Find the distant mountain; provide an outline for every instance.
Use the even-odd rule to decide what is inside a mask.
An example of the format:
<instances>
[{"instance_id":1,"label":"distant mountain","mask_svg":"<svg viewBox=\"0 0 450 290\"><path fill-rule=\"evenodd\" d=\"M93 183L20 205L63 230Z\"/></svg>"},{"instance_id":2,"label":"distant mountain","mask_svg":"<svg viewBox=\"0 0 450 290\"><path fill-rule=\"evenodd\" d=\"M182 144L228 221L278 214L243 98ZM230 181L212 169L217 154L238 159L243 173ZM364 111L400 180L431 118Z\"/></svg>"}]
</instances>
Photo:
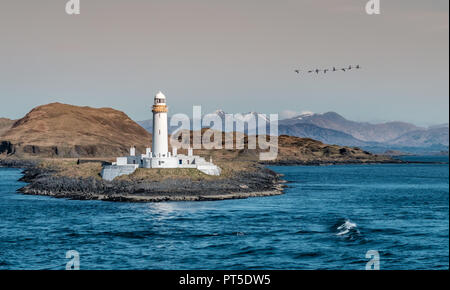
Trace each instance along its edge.
<instances>
[{"instance_id":1,"label":"distant mountain","mask_svg":"<svg viewBox=\"0 0 450 290\"><path fill-rule=\"evenodd\" d=\"M434 127L426 130L417 130L406 133L394 139L389 141L388 143L394 145L403 145L407 144L408 146L415 147L429 147L439 145L449 146L449 127Z\"/></svg>"},{"instance_id":2,"label":"distant mountain","mask_svg":"<svg viewBox=\"0 0 450 290\"><path fill-rule=\"evenodd\" d=\"M295 123L291 125L280 124L278 129L279 135L286 135L307 138L309 138L320 141L327 144L338 144L344 146L363 146L368 145L368 142L361 141L355 138L349 134L339 131L320 127L312 124L302 123Z\"/></svg>"},{"instance_id":3,"label":"distant mountain","mask_svg":"<svg viewBox=\"0 0 450 290\"><path fill-rule=\"evenodd\" d=\"M0 137L0 155L4 155L20 157L112 157L124 155L128 152L129 147L135 145L140 153L151 144L151 135L143 128L129 118L125 113L109 108L99 108L81 107L57 103L53 103L34 108L24 117L16 121L1 119L1 124L5 124L4 128L9 128ZM375 155L360 149L325 144L315 140L282 135L279 139L278 148L278 158L274 162L284 164L318 164L382 162L393 162L389 157ZM212 156L216 159L224 159L249 160L258 161L258 153L265 150L260 149L252 150L248 146L244 149L230 150L226 149L218 150L197 150L202 156ZM222 145L227 141L223 132ZM248 144L250 138L246 137L243 142ZM235 166L240 166L238 161Z\"/></svg>"},{"instance_id":4,"label":"distant mountain","mask_svg":"<svg viewBox=\"0 0 450 290\"><path fill-rule=\"evenodd\" d=\"M449 129L449 123L444 123L446 124L440 124L428 127L430 128L428 129L433 129L444 128Z\"/></svg>"},{"instance_id":5,"label":"distant mountain","mask_svg":"<svg viewBox=\"0 0 450 290\"><path fill-rule=\"evenodd\" d=\"M253 120L259 121L258 120L260 117L264 122L268 122L269 120L268 116L267 115L256 112L249 112L245 113L236 113L232 115L239 120L246 122ZM228 114L222 110L221 111L220 109L215 111L211 114L215 114L218 115L221 119L225 119L225 116Z\"/></svg>"},{"instance_id":6,"label":"distant mountain","mask_svg":"<svg viewBox=\"0 0 450 290\"><path fill-rule=\"evenodd\" d=\"M236 127L234 127L230 130L225 130L225 119L226 113L222 110L217 110L209 114L214 114L218 116L222 121L222 131L226 132L227 131L237 131L248 134L256 134L258 130L256 130L258 122L258 113L254 112L245 113L241 113L241 116L236 115L234 116L244 123L249 122L253 119L257 121L255 126L248 126L243 129L245 130L236 130ZM150 133L152 133L153 129L153 123L152 119L147 119L149 120L137 121L138 124ZM169 126L168 130L170 134L179 129L179 126ZM268 121L268 117L260 116L264 122L263 127L265 126ZM186 129L193 129L192 119L190 122L190 128L183 128ZM209 126L202 126L202 128L209 128ZM202 116L202 117L206 117L209 113ZM169 119L170 122L170 116Z\"/></svg>"},{"instance_id":7,"label":"distant mountain","mask_svg":"<svg viewBox=\"0 0 450 290\"><path fill-rule=\"evenodd\" d=\"M137 121L135 122L138 124L148 132L151 133L153 132L153 120L151 119L147 119L149 120Z\"/></svg>"},{"instance_id":8,"label":"distant mountain","mask_svg":"<svg viewBox=\"0 0 450 290\"><path fill-rule=\"evenodd\" d=\"M423 154L429 152L436 152L448 150L449 143L448 124L444 124L425 128L419 127L409 123L401 122L390 122L378 124L351 121L334 112L330 112L321 114L308 113L280 121L281 133L289 132L295 136L310 136L327 143L350 146L360 146L367 150L374 152L383 152L387 150L398 150L406 152L417 153ZM329 132L321 132L316 128L315 130L303 132L295 129L306 124L313 125L325 129L329 129L346 134L348 135L325 134Z\"/></svg>"},{"instance_id":9,"label":"distant mountain","mask_svg":"<svg viewBox=\"0 0 450 290\"><path fill-rule=\"evenodd\" d=\"M344 146L357 146L373 152L381 153L390 150L395 150L407 152L424 154L430 152L448 151L449 141L448 124L439 125L428 128L422 128L406 122L391 122L376 124L365 122L359 122L348 120L337 113L333 112L318 114L309 112L287 119L279 120L278 135L287 135L305 138L309 138L323 142L327 144L334 144ZM269 125L256 123L256 125L246 125L244 130L236 130L249 135L257 134L263 127L269 132ZM253 119L258 120L258 113L254 112L242 113L240 120L245 122ZM137 122L149 132L152 132L152 120ZM222 110L216 110L214 113L224 120L227 113ZM171 127L168 132L173 132L177 127ZM266 117L263 121L267 122L269 121ZM223 124L222 130L226 131Z\"/></svg>"},{"instance_id":10,"label":"distant mountain","mask_svg":"<svg viewBox=\"0 0 450 290\"><path fill-rule=\"evenodd\" d=\"M226 113L222 110L217 110L211 114L217 114L221 118L223 126L222 127L222 131L226 132L229 131L235 131L243 133L250 135L255 135L259 132L263 132L263 130L267 130L264 132L269 132L269 116L255 112L239 113L233 114L234 120L239 121L243 127L234 124L232 128L226 128L225 122L226 118Z\"/></svg>"},{"instance_id":11,"label":"distant mountain","mask_svg":"<svg viewBox=\"0 0 450 290\"><path fill-rule=\"evenodd\" d=\"M374 142L386 142L402 135L408 132L422 129L414 125L403 122L392 122L377 124L373 124L365 122L357 122L348 120L334 112L330 112L322 114L316 114L312 113L304 114L293 118L280 121L280 124L284 124L289 125L301 123L304 124L312 124L324 128L340 131L348 134L361 141Z\"/></svg>"},{"instance_id":12,"label":"distant mountain","mask_svg":"<svg viewBox=\"0 0 450 290\"><path fill-rule=\"evenodd\" d=\"M141 152L151 144L151 135L128 117L125 113L109 108L103 108L99 109L87 107L81 107L57 103L53 103L34 108L24 117L18 120L5 132L0 137L0 153L14 154L19 156L24 155L54 156L63 157L96 156L103 156L107 157L118 156L128 152L130 146L136 146Z\"/></svg>"}]
</instances>

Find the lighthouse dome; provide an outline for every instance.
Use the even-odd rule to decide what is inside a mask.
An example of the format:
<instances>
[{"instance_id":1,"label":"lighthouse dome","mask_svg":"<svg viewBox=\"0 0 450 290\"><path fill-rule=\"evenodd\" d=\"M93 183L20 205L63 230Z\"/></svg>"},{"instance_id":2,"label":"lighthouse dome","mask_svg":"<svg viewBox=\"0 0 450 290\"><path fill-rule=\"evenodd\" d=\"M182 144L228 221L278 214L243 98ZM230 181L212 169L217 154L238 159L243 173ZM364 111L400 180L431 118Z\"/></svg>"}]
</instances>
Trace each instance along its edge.
<instances>
[{"instance_id":1,"label":"lighthouse dome","mask_svg":"<svg viewBox=\"0 0 450 290\"><path fill-rule=\"evenodd\" d=\"M157 105L161 105L161 104L165 105L166 101L166 98L164 94L160 91L156 94L154 101L154 104Z\"/></svg>"},{"instance_id":2,"label":"lighthouse dome","mask_svg":"<svg viewBox=\"0 0 450 290\"><path fill-rule=\"evenodd\" d=\"M161 99L165 99L166 98L164 94L160 91L156 94L155 98Z\"/></svg>"}]
</instances>

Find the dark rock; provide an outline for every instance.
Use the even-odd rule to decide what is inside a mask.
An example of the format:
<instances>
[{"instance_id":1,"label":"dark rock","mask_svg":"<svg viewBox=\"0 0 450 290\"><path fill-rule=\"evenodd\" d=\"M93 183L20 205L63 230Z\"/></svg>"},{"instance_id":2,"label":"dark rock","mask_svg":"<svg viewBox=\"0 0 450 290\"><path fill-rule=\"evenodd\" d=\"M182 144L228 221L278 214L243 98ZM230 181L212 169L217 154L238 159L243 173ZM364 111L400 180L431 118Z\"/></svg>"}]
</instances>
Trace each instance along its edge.
<instances>
[{"instance_id":1,"label":"dark rock","mask_svg":"<svg viewBox=\"0 0 450 290\"><path fill-rule=\"evenodd\" d=\"M209 180L194 181L189 179L167 179L156 182L148 181L115 180L111 182L94 178L73 178L55 175L51 169L44 169L37 167L35 162L25 163L15 163L10 161L3 164L12 167L26 167L21 181L30 183L18 191L23 193L35 195L46 195L61 198L77 199L82 200L98 199L110 201L151 201L174 200L212 200L232 198L245 198L251 196L282 194L282 189L279 185L281 181L280 175L260 165L258 170L250 172L239 172L230 178L221 178Z\"/></svg>"}]
</instances>

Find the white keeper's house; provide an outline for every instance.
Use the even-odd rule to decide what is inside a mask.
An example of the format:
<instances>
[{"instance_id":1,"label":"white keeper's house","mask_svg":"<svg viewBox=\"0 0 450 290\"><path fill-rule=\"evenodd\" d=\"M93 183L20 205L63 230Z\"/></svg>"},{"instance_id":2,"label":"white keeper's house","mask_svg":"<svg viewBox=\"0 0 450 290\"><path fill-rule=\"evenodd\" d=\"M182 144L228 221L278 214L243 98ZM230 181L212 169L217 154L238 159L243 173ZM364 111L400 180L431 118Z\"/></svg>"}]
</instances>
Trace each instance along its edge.
<instances>
[{"instance_id":1,"label":"white keeper's house","mask_svg":"<svg viewBox=\"0 0 450 290\"><path fill-rule=\"evenodd\" d=\"M130 148L130 156L117 157L116 161L111 165L104 166L101 173L103 179L110 181L119 176L131 174L138 168L193 168L210 175L220 175L221 169L211 162L207 162L203 157L193 155L193 149L188 149L188 155L177 154L177 148L173 148L171 153L168 149L168 123L167 114L168 110L166 102L166 98L161 91L154 97L154 104L152 108L153 116L153 137L152 148L146 148L146 154L136 155L136 150L134 147Z\"/></svg>"}]
</instances>

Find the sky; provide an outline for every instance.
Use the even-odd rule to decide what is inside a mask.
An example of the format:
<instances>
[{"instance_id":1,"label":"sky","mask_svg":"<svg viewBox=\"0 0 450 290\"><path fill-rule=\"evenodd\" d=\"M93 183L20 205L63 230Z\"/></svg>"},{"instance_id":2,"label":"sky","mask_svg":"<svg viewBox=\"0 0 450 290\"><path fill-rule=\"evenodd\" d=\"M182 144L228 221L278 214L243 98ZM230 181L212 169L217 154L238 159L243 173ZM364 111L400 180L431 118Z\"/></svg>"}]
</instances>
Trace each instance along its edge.
<instances>
[{"instance_id":1,"label":"sky","mask_svg":"<svg viewBox=\"0 0 450 290\"><path fill-rule=\"evenodd\" d=\"M81 15L67 15L65 11L66 0L0 0L0 116L15 119L22 117L35 106L56 102L95 107L110 107L123 111L135 120L149 119L154 95L160 90L166 94L171 114L184 113L192 115L192 105L201 105L203 114L220 108L229 113L251 112L274 113L290 116L304 111L321 112L336 111L351 120L377 122L398 120L423 125L448 123L449 117L449 2L445 0L381 0L381 15L368 15L365 10L366 0L90 0L81 0ZM294 69L305 70L347 66L360 64L363 69L323 74L295 74Z\"/></svg>"}]
</instances>

